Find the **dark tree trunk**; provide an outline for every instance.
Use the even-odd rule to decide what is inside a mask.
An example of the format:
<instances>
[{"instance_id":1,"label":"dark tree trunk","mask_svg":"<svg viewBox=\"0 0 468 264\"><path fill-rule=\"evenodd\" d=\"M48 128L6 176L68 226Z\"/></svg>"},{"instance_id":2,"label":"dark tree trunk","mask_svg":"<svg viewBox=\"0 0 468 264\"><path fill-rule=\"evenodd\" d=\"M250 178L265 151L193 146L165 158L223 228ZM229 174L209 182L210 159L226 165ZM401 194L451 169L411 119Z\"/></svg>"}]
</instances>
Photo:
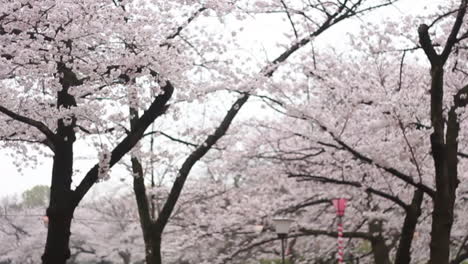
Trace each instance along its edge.
<instances>
[{"instance_id":1,"label":"dark tree trunk","mask_svg":"<svg viewBox=\"0 0 468 264\"><path fill-rule=\"evenodd\" d=\"M131 161L132 163L132 168L134 175L134 179L133 184L134 192L137 203L141 229L142 229L145 246L145 258L147 264L161 264L161 256L160 247L161 235L156 234L155 232L154 222L150 214L150 209L148 201L146 194L146 189L144 183L144 179L143 170L141 164L136 157L132 157Z\"/></svg>"},{"instance_id":2,"label":"dark tree trunk","mask_svg":"<svg viewBox=\"0 0 468 264\"><path fill-rule=\"evenodd\" d=\"M430 249L430 257L429 264L448 264L450 255L450 235L453 222L453 213L456 194L456 190L458 183L458 161L457 157L458 151L458 142L459 124L457 119L456 110L459 107L465 107L467 103L460 95L461 91L466 94L465 88L461 89L454 98L454 105L449 109L448 116L448 120L444 120L444 67L455 45L459 40L457 36L463 23L464 17L466 12L468 0L461 0L455 21L448 36L445 46L440 54L435 50L428 31L430 26L423 24L418 27L419 42L431 64L430 114L433 131L430 137L432 156L434 161L436 190L433 200L433 206ZM445 122L447 122L447 128L445 132Z\"/></svg>"},{"instance_id":3,"label":"dark tree trunk","mask_svg":"<svg viewBox=\"0 0 468 264\"><path fill-rule=\"evenodd\" d=\"M161 264L161 243L162 235L185 184L187 178L192 168L211 148L222 136L224 136L233 120L242 106L250 96L246 94L239 98L232 106L213 134L207 137L203 144L200 144L187 158L179 170L178 177L176 177L168 197L162 209L158 214L157 219L152 219L150 213L150 208L144 183L143 170L140 162L136 157L132 157L132 169L135 176L134 181L134 190L137 203L141 226L145 243L146 257L147 264ZM138 112L131 107L130 112L132 117L130 121L132 132L135 125L135 122L138 118Z\"/></svg>"},{"instance_id":4,"label":"dark tree trunk","mask_svg":"<svg viewBox=\"0 0 468 264\"><path fill-rule=\"evenodd\" d=\"M411 204L407 207L406 214L403 226L395 259L395 264L410 264L411 260L411 247L414 236L414 233L417 225L418 219L421 214L421 206L423 199L424 194L422 190L416 189L413 195Z\"/></svg>"},{"instance_id":5,"label":"dark tree trunk","mask_svg":"<svg viewBox=\"0 0 468 264\"><path fill-rule=\"evenodd\" d=\"M382 233L382 221L378 220L374 220L369 223L369 232L373 236L370 241L372 246L372 251L374 258L375 263L378 264L391 264L389 257L389 249L387 245L385 244L385 240L381 233ZM373 235L376 234L378 235Z\"/></svg>"},{"instance_id":6,"label":"dark tree trunk","mask_svg":"<svg viewBox=\"0 0 468 264\"><path fill-rule=\"evenodd\" d=\"M432 215L432 220L430 250L430 264L448 264L450 251L450 235L453 222L453 212L458 178L457 173L457 162L458 142L457 142L459 127L455 111L456 106L449 111L446 135L444 136L443 103L443 66L439 65L433 65L431 71L432 78L431 91L431 115L434 131L431 135L432 154L434 161L435 171L436 191L433 203L434 207Z\"/></svg>"},{"instance_id":7,"label":"dark tree trunk","mask_svg":"<svg viewBox=\"0 0 468 264\"><path fill-rule=\"evenodd\" d=\"M53 162L51 186L49 206L46 212L48 219L48 230L46 244L42 260L43 264L64 264L70 256L69 244L71 223L75 207L71 205L72 195L71 187L73 170L73 145L76 139L74 128L76 121L75 117L69 116L67 120L59 119L57 123L58 126L54 141L55 152ZM60 79L63 89L57 93L57 108L68 108L76 106L75 98L68 93L68 88L76 83L76 76L62 64L60 62L57 69L65 75Z\"/></svg>"},{"instance_id":8,"label":"dark tree trunk","mask_svg":"<svg viewBox=\"0 0 468 264\"><path fill-rule=\"evenodd\" d=\"M146 264L161 264L161 234L156 232L155 231L155 225L154 220L151 216L150 211L150 207L146 193L146 189L144 179L143 167L137 157L131 157L132 172L134 176L133 183L133 187L138 209L139 217L145 245L145 254ZM130 118L131 130L135 130L136 122L140 116L138 112L135 108L130 108L130 112L131 120Z\"/></svg>"},{"instance_id":9,"label":"dark tree trunk","mask_svg":"<svg viewBox=\"0 0 468 264\"><path fill-rule=\"evenodd\" d=\"M46 213L49 220L47 234L47 239L42 261L45 264L56 264L65 263L70 256L69 242L70 238L70 227L73 214L75 208L71 206L72 193L70 189L72 180L73 166L73 144L75 135L73 130L66 127L61 127L57 136L57 141L55 145L55 153L52 171L52 182L51 186L49 207Z\"/></svg>"},{"instance_id":10,"label":"dark tree trunk","mask_svg":"<svg viewBox=\"0 0 468 264\"><path fill-rule=\"evenodd\" d=\"M47 211L49 222L46 245L42 259L43 264L65 264L70 255L69 243L71 223L74 211L81 200L98 179L98 165L96 165L88 172L75 190L71 191L71 186L73 170L73 144L76 138L74 128L76 125L76 118L72 116L58 120L57 132L53 136L53 149L55 153L53 165L51 189L49 207ZM168 80L162 88L164 92L156 97L150 106L141 117L134 120L132 132L127 135L112 151L109 167L114 165L127 153L132 149L141 138L145 131L154 120L165 112L167 108L167 102L171 98L174 88ZM74 97L68 93L69 87L81 84L74 73L63 64L58 62L58 69L63 75L60 80L63 89L57 93L57 108L69 108L77 105Z\"/></svg>"},{"instance_id":11,"label":"dark tree trunk","mask_svg":"<svg viewBox=\"0 0 468 264\"><path fill-rule=\"evenodd\" d=\"M133 184L135 196L137 203L140 221L140 225L142 230L145 246L145 254L146 264L161 264L161 234L157 232L154 221L151 217L149 209L149 204L147 199L145 187L142 167L140 163L136 157L132 157L132 168L135 176Z\"/></svg>"},{"instance_id":12,"label":"dark tree trunk","mask_svg":"<svg viewBox=\"0 0 468 264\"><path fill-rule=\"evenodd\" d=\"M73 213L75 208L71 206L71 202L72 193L70 189L73 164L73 141L67 141L56 144L56 152L54 158L52 176L52 180L49 206L46 213L49 221L47 237L45 249L42 259L44 264L56 264L65 263L70 256L69 243L71 222L73 217ZM68 134L69 139L71 140L71 134Z\"/></svg>"},{"instance_id":13,"label":"dark tree trunk","mask_svg":"<svg viewBox=\"0 0 468 264\"><path fill-rule=\"evenodd\" d=\"M72 216L72 212L68 212L60 210L56 210L55 212L51 212L51 210L48 210L49 223L45 250L42 259L42 264L56 264L65 263L70 256L69 242L70 236L70 231Z\"/></svg>"},{"instance_id":14,"label":"dark tree trunk","mask_svg":"<svg viewBox=\"0 0 468 264\"><path fill-rule=\"evenodd\" d=\"M153 262L147 264L162 264L161 247L161 235L156 233L152 240L151 246L152 252L152 260Z\"/></svg>"}]
</instances>

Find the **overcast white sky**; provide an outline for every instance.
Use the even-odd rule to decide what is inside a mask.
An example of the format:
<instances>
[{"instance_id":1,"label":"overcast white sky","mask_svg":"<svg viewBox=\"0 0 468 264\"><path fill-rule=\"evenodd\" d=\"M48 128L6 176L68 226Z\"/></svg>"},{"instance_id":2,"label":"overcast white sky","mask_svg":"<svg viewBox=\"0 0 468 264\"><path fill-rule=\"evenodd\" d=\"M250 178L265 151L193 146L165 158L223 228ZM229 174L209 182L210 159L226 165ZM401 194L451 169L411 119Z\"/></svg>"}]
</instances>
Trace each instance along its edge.
<instances>
[{"instance_id":1,"label":"overcast white sky","mask_svg":"<svg viewBox=\"0 0 468 264\"><path fill-rule=\"evenodd\" d=\"M43 163L34 169L29 168L23 169L22 173L18 172L11 158L3 154L4 152L0 151L1 168L0 177L0 197L15 194L20 194L24 191L36 185L40 184L49 185L51 172L52 159L44 159L40 161ZM264 54L265 50L269 53L269 49L274 50L270 40L272 34L277 35L279 29L290 30L289 25L285 24L281 25L271 20L266 19L244 27L244 32L238 35L246 45L248 49L251 49L253 54ZM438 4L442 4L447 1L441 0L432 1L422 0L401 0L396 6L383 9L363 19L364 21L370 19L376 22L390 16L399 16L408 13L415 14L428 11L423 8L429 4L429 9L435 8ZM351 21L345 21L327 32L316 40L316 45L331 45L338 49L342 49L346 46L346 42L343 38L347 32L357 32L363 21L359 19L354 19ZM99 193L105 190L120 188L126 188L130 191L132 186L123 184L119 179L127 176L121 171L115 170L111 172L111 180L107 182L97 184L89 196L93 196L93 193ZM90 168L90 163L84 165L83 161L76 164L83 172ZM93 157L97 155L96 153L88 153ZM418 25L414 25L416 31Z\"/></svg>"}]
</instances>

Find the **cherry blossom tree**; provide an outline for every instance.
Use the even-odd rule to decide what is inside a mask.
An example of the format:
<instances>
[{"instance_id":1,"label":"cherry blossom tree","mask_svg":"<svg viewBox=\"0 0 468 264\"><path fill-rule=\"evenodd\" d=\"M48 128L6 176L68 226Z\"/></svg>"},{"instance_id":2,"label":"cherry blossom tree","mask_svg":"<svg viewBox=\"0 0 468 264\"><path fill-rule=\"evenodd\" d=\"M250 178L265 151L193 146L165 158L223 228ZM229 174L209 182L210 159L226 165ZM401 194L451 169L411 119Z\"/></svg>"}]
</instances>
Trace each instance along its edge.
<instances>
[{"instance_id":1,"label":"cherry blossom tree","mask_svg":"<svg viewBox=\"0 0 468 264\"><path fill-rule=\"evenodd\" d=\"M453 96L453 100L444 118L444 67L456 46L464 44L459 43L464 39L467 34L466 29L462 29L463 22L467 7L467 1L460 1L460 5L456 13L456 18L441 52L435 50L428 32L429 26L425 24L421 24L418 29L419 39L420 44L431 64L431 79L430 94L431 98L430 109L431 124L433 131L430 136L432 155L434 161L435 173L435 194L433 198L434 206L432 217L430 263L449 263L450 245L450 235L452 226L454 219L454 206L456 199L456 192L460 181L458 174L458 163L460 123L459 109L464 108L468 102L466 99L467 86L459 87Z\"/></svg>"},{"instance_id":2,"label":"cherry blossom tree","mask_svg":"<svg viewBox=\"0 0 468 264\"><path fill-rule=\"evenodd\" d=\"M261 67L258 73L246 78L249 82L241 82L242 89L235 85L231 88L224 82L227 90L235 90L242 95L232 105L222 120L201 144L191 143L194 149L179 167L171 190L166 201L158 212L157 216L150 214L154 209L148 202L144 180L144 174L142 163L137 157L133 156L131 160L133 174L136 176L134 180L134 189L139 211L141 224L146 247L147 263L161 263L161 237L178 200L191 169L226 133L230 125L237 114L250 97L266 78L272 77L281 64L294 54L302 47L311 42L313 38L317 37L332 26L345 19L368 12L379 7L390 5L392 1L380 3L367 3L361 2L354 3L346 1L324 4L319 1L315 3L276 1L269 2L258 2L255 9L248 11L252 13L274 12L279 9L289 20L293 29L294 33L290 44L284 44L288 47L280 53L273 61L268 61L266 65ZM133 130L135 120L138 119L138 112L135 108L131 108L131 126ZM301 19L306 19L304 23L298 23ZM189 18L188 23L192 22L194 18ZM234 71L234 69L226 69L225 71ZM199 15L198 11L194 16Z\"/></svg>"},{"instance_id":3,"label":"cherry blossom tree","mask_svg":"<svg viewBox=\"0 0 468 264\"><path fill-rule=\"evenodd\" d=\"M70 256L69 245L70 227L75 209L94 183L105 176L107 171L132 149L153 121L166 111L175 86L182 86L189 59L184 53L178 52L178 47L171 43L171 36L178 33L179 21L174 18L174 10L183 10L187 5L177 2L169 4L134 1L117 2L109 1L61 1L19 2L3 1L0 21L1 57L3 67L0 74L2 94L0 109L3 124L1 133L4 146L22 151L25 158L30 156L29 148L17 143L29 143L40 152L46 152L46 156L53 156L53 163L50 202L47 212L49 226L43 259L43 263L64 263ZM114 133L119 140L110 150L104 142L98 146L99 162L88 171L76 188L72 189L74 146L77 136L98 136L103 133ZM136 92L141 88L141 83L121 85L126 79L149 79L154 95L141 103L145 111L135 122L131 132L126 134L120 121L125 116L113 115L111 111L134 96L128 90ZM111 102L103 99L118 98ZM150 9L159 15L154 16Z\"/></svg>"},{"instance_id":4,"label":"cherry blossom tree","mask_svg":"<svg viewBox=\"0 0 468 264\"><path fill-rule=\"evenodd\" d=\"M351 198L346 236L355 249L368 242L374 261L380 263L426 261L430 251L430 263L448 263L452 251L452 263L461 263L467 256L463 216L463 201L457 201L467 189L457 181L465 178L464 129L465 84L464 19L466 1L455 7L447 4L434 16L427 18L432 24L420 26L417 36L408 36L411 47L395 44L387 35L375 35L357 37L353 53L341 55L319 51L312 54L303 48L329 28L346 19L392 3L388 1L256 1L252 6L247 3L179 1L171 3L160 1L67 1L59 3L43 0L40 4L4 2L0 23L1 88L5 92L0 99L2 145L27 157L33 152L53 158L48 237L43 258L43 263L63 263L71 256L76 260L85 255L113 256L128 263L132 258L146 259L146 263L162 263L161 256L170 246L176 250L166 258L171 262L243 263L261 258L273 258L277 252L270 246L276 241L269 218L287 212L299 220L292 232L289 247L297 262L306 259L324 260L335 252L333 241L337 233L330 230L334 215L330 200L342 194ZM144 254L133 246L121 247L119 243L104 254L84 242L92 240L92 232L77 234L78 242L70 242L70 229L75 210L94 183L107 177L110 169L126 154L131 154L130 160L143 239L135 237L135 224L118 223L103 230L110 241L114 232L128 233L130 243L146 249ZM194 25L202 15L214 16L221 20L245 13L250 15L282 13L292 32L277 43L283 46L272 59L243 71L231 64L211 61L230 47ZM152 134L187 145L188 149L172 151L181 159L171 169L170 189L163 184L147 193L144 179L151 166L159 166L155 159L163 144L137 143L143 136L149 139ZM224 115L216 116L210 126L199 132L175 129L178 106L193 100L199 106L220 95L231 97L221 108ZM227 184L194 187L182 193L195 165L204 160L217 164L238 189L226 191ZM232 128L231 124L246 103L254 98L262 100L280 118L248 123L252 127ZM74 165L74 146L79 142L91 143L98 160L73 189ZM164 116L167 130L146 130L164 113L172 113L175 118ZM318 236L323 240L330 241L330 245L312 249L308 239ZM418 59L422 48L431 64L431 75ZM262 225L265 230L258 235L252 227ZM206 241L207 248L199 247L198 241ZM150 145L159 150L142 151ZM364 254L362 261L373 262ZM401 25L412 29L415 24ZM395 26L389 22L387 30Z\"/></svg>"},{"instance_id":5,"label":"cherry blossom tree","mask_svg":"<svg viewBox=\"0 0 468 264\"><path fill-rule=\"evenodd\" d=\"M457 189L460 180L464 180L464 136L465 77L463 45L465 37L463 19L466 7L466 1L460 1L459 6L447 4L433 15L418 18L418 21L434 21L428 26L423 24L418 30L409 31L413 21L404 24L388 23L385 33L391 35L378 35L380 28L370 26L369 34L355 40L355 52L337 60L335 54L324 55L326 60L315 54L304 67L304 61L294 63L271 87L282 87L275 92L264 93L265 101L286 118L273 125L262 123L261 138L270 130L278 135L260 145L252 144L259 153L251 157L274 160L283 166L283 174L293 178L331 185L328 190L336 190L336 196L350 188L362 189L360 196L351 195L354 200L366 193L387 202L373 205L380 211L403 216L394 218L394 224L386 223L387 228L397 228L400 241L395 253L395 263L409 263L410 259L418 261L428 261L432 263L450 263L449 252L457 252L452 258L452 263L460 263L465 257L458 241L463 244L464 232L451 233L453 223L462 224L461 211L456 211L457 193L465 193L464 189ZM421 48L431 62L431 74L427 75L427 68L419 62ZM443 36L433 41L427 32L431 28ZM415 233L431 232L431 236L422 235L413 243ZM419 219L420 215L432 215L432 222ZM400 28L404 33L402 38L394 32ZM450 65L451 71L444 71L444 65ZM444 99L443 93L449 94L449 99ZM302 85L298 85L299 78L303 80ZM430 241L430 248L423 244ZM414 249L411 255L410 246Z\"/></svg>"}]
</instances>

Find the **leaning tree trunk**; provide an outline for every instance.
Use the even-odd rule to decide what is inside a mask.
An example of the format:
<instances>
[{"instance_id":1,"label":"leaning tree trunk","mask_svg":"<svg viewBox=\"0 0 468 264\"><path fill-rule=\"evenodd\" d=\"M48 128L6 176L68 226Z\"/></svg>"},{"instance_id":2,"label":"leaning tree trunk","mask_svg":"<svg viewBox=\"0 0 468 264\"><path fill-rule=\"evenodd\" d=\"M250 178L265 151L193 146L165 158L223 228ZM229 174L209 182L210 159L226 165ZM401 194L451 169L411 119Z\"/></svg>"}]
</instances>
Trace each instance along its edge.
<instances>
[{"instance_id":1,"label":"leaning tree trunk","mask_svg":"<svg viewBox=\"0 0 468 264\"><path fill-rule=\"evenodd\" d=\"M413 241L414 235L415 230L417 225L418 219L421 214L421 206L423 199L424 192L420 189L416 189L413 195L412 201L410 205L406 209L406 215L404 221L397 251L394 263L397 264L411 264L411 246Z\"/></svg>"}]
</instances>

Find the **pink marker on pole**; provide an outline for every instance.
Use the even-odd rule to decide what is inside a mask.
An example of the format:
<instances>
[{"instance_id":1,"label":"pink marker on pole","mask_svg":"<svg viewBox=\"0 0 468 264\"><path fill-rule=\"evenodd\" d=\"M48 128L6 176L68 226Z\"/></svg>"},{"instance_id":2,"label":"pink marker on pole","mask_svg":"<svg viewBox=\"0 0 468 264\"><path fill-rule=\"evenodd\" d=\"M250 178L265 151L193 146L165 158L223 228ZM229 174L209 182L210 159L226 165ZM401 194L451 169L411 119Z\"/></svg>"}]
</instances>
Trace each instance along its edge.
<instances>
[{"instance_id":1,"label":"pink marker on pole","mask_svg":"<svg viewBox=\"0 0 468 264\"><path fill-rule=\"evenodd\" d=\"M343 263L344 252L343 237L343 224L342 217L344 216L346 205L346 201L348 201L344 198L336 198L338 199L333 199L333 204L336 210L336 214L338 218L338 263Z\"/></svg>"}]
</instances>

